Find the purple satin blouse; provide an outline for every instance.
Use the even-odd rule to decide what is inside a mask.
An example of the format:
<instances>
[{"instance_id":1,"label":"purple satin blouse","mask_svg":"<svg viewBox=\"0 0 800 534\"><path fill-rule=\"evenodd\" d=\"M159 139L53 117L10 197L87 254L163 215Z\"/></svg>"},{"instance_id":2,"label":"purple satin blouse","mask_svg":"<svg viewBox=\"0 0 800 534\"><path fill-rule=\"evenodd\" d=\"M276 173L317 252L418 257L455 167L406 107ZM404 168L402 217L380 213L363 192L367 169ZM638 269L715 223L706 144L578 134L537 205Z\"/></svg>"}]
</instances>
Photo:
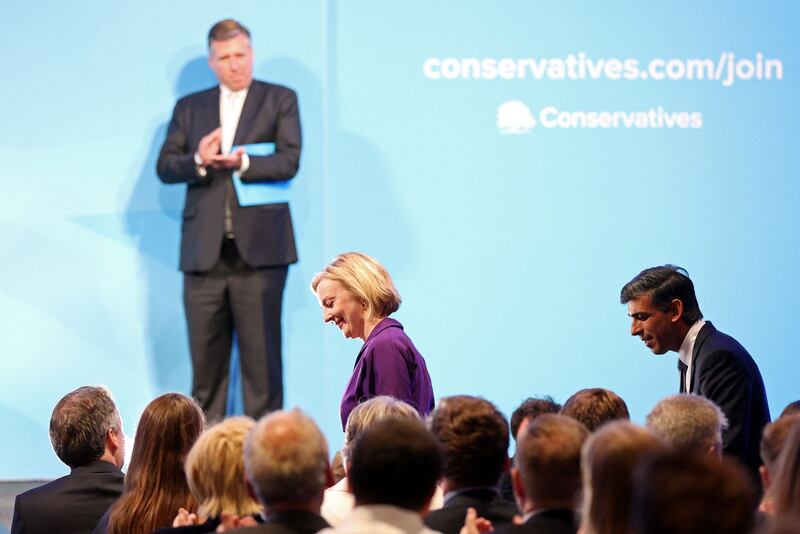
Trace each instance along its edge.
<instances>
[{"instance_id":1,"label":"purple satin blouse","mask_svg":"<svg viewBox=\"0 0 800 534\"><path fill-rule=\"evenodd\" d=\"M430 378L425 361L404 331L400 322L390 318L384 318L375 327L359 352L352 375L342 398L340 411L343 430L350 413L359 403L379 395L389 395L410 404L424 417L434 408L434 397Z\"/></svg>"}]
</instances>

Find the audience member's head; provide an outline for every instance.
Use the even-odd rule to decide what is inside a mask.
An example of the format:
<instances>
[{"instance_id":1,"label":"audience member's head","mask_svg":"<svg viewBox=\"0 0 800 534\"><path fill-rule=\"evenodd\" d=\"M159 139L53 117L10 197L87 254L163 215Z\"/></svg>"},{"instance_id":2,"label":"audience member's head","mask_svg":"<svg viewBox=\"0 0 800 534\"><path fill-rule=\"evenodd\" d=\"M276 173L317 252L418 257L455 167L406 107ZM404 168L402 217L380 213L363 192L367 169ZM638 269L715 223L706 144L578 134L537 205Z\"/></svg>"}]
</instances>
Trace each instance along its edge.
<instances>
[{"instance_id":1,"label":"audience member's head","mask_svg":"<svg viewBox=\"0 0 800 534\"><path fill-rule=\"evenodd\" d=\"M341 449L345 472L348 472L352 445L365 429L379 421L390 418L411 419L416 420L420 419L419 413L410 405L393 397L382 395L370 399L357 405L349 415L345 427L345 435L343 448Z\"/></svg>"},{"instance_id":2,"label":"audience member's head","mask_svg":"<svg viewBox=\"0 0 800 534\"><path fill-rule=\"evenodd\" d=\"M614 392L603 388L590 388L580 390L574 394L566 401L561 409L560 414L572 417L582 423L592 432L596 430L605 423L618 419L629 420L630 416L625 401Z\"/></svg>"},{"instance_id":3,"label":"audience member's head","mask_svg":"<svg viewBox=\"0 0 800 534\"><path fill-rule=\"evenodd\" d=\"M633 534L747 534L753 530L756 498L750 475L741 467L730 460L720 461L701 452L680 451L676 449L653 454L642 460L635 470L631 525Z\"/></svg>"},{"instance_id":4,"label":"audience member's head","mask_svg":"<svg viewBox=\"0 0 800 534\"><path fill-rule=\"evenodd\" d=\"M662 441L646 429L625 421L615 421L605 425L592 434L583 446L581 464L583 479L583 500L582 529L587 534L616 534L629 532L631 507L633 470L638 461L649 453L660 451L666 448Z\"/></svg>"},{"instance_id":5,"label":"audience member's head","mask_svg":"<svg viewBox=\"0 0 800 534\"><path fill-rule=\"evenodd\" d=\"M558 414L546 413L532 420L518 436L517 447L512 475L515 492L520 510L525 513L545 508L576 508L576 500L581 488L581 449L589 434L588 429L575 419Z\"/></svg>"},{"instance_id":6,"label":"audience member's head","mask_svg":"<svg viewBox=\"0 0 800 534\"><path fill-rule=\"evenodd\" d=\"M491 402L473 396L451 396L442 399L430 417L430 429L441 445L444 455L444 488L446 492L465 487L495 486L508 463L509 430L505 417Z\"/></svg>"},{"instance_id":7,"label":"audience member's head","mask_svg":"<svg viewBox=\"0 0 800 534\"><path fill-rule=\"evenodd\" d=\"M193 511L196 505L186 482L183 464L189 450L204 429L205 421L203 412L194 400L180 393L167 393L156 398L145 407L137 427L130 465L126 475L124 493L112 507L108 530L109 534L145 534L162 527L170 526L179 508L183 507Z\"/></svg>"},{"instance_id":8,"label":"audience member's head","mask_svg":"<svg viewBox=\"0 0 800 534\"><path fill-rule=\"evenodd\" d=\"M773 504L776 516L792 513L800 513L800 422L794 420L784 443L775 465L775 471L771 478L770 486L766 496Z\"/></svg>"},{"instance_id":9,"label":"audience member's head","mask_svg":"<svg viewBox=\"0 0 800 534\"><path fill-rule=\"evenodd\" d=\"M120 416L109 391L102 387L83 386L65 395L56 405L52 413L49 429L50 439L55 452L59 459L71 468L81 466L93 461L102 459L111 462L119 468L123 467L125 455L125 440Z\"/></svg>"},{"instance_id":10,"label":"audience member's head","mask_svg":"<svg viewBox=\"0 0 800 534\"><path fill-rule=\"evenodd\" d=\"M557 413L561 410L561 405L557 403L549 396L539 397L541 398L529 397L524 401L513 411L510 419L511 433L512 438L516 441L521 424L525 421L529 422L542 414L549 413Z\"/></svg>"},{"instance_id":11,"label":"audience member's head","mask_svg":"<svg viewBox=\"0 0 800 534\"><path fill-rule=\"evenodd\" d=\"M800 400L797 400L790 403L785 407L779 417L783 417L787 415L800 414Z\"/></svg>"},{"instance_id":12,"label":"audience member's head","mask_svg":"<svg viewBox=\"0 0 800 534\"><path fill-rule=\"evenodd\" d=\"M800 423L800 414L789 414L791 415L782 416L773 422L764 427L760 444L760 454L763 464L759 470L764 491L768 490L776 469L777 460L789 434L793 426Z\"/></svg>"},{"instance_id":13,"label":"audience member's head","mask_svg":"<svg viewBox=\"0 0 800 534\"><path fill-rule=\"evenodd\" d=\"M351 467L348 474L351 489L355 497L356 505L390 505L417 512L427 510L442 471L441 450L436 440L427 430L422 422L411 419L386 419L372 425L363 432L352 447Z\"/></svg>"},{"instance_id":14,"label":"audience member's head","mask_svg":"<svg viewBox=\"0 0 800 534\"><path fill-rule=\"evenodd\" d=\"M699 395L684 393L669 396L658 402L646 418L646 427L662 439L667 444L681 451L689 451L707 453L721 457L722 451L722 433L728 426L727 419L718 406L713 402Z\"/></svg>"},{"instance_id":15,"label":"audience member's head","mask_svg":"<svg viewBox=\"0 0 800 534\"><path fill-rule=\"evenodd\" d=\"M244 459L246 476L251 487L267 511L284 510L300 510L318 513L324 490L331 480L327 443L322 433L313 420L298 409L288 411L275 411L261 418L251 432L246 442Z\"/></svg>"},{"instance_id":16,"label":"audience member's head","mask_svg":"<svg viewBox=\"0 0 800 534\"><path fill-rule=\"evenodd\" d=\"M248 493L244 478L243 452L245 439L255 423L250 417L231 417L210 427L199 437L190 450L185 461L185 468L188 485L198 504L197 515L206 518L219 518L223 512L240 516L254 515L261 511L261 505Z\"/></svg>"}]
</instances>

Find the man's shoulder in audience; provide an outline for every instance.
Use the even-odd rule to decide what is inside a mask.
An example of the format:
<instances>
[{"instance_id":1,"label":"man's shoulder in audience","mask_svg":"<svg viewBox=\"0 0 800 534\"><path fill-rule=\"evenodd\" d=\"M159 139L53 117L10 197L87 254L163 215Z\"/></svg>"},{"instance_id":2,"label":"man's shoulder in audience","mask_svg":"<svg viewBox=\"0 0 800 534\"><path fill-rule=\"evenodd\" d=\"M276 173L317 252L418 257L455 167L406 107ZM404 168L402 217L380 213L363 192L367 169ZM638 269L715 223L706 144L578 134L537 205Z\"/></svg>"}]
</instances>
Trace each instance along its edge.
<instances>
[{"instance_id":1,"label":"man's shoulder in audience","mask_svg":"<svg viewBox=\"0 0 800 534\"><path fill-rule=\"evenodd\" d=\"M495 529L496 534L576 534L579 524L579 519L577 514L573 510L565 509L553 509L541 511L529 518L525 523L518 525L509 525Z\"/></svg>"},{"instance_id":2,"label":"man's shoulder in audience","mask_svg":"<svg viewBox=\"0 0 800 534\"><path fill-rule=\"evenodd\" d=\"M432 529L448 534L452 533L458 534L464 524L467 508L474 507L480 517L490 520L495 527L510 524L515 516L519 514L516 505L502 498L495 488L475 488L461 491L445 500L443 508L432 511L424 521Z\"/></svg>"},{"instance_id":3,"label":"man's shoulder in audience","mask_svg":"<svg viewBox=\"0 0 800 534\"><path fill-rule=\"evenodd\" d=\"M74 468L70 474L21 494L17 498L14 511L15 519L14 524L25 531L34 532L50 528L62 533L91 531L105 511L122 494L124 483L124 476L121 470L109 462L101 460L97 460L85 465Z\"/></svg>"}]
</instances>

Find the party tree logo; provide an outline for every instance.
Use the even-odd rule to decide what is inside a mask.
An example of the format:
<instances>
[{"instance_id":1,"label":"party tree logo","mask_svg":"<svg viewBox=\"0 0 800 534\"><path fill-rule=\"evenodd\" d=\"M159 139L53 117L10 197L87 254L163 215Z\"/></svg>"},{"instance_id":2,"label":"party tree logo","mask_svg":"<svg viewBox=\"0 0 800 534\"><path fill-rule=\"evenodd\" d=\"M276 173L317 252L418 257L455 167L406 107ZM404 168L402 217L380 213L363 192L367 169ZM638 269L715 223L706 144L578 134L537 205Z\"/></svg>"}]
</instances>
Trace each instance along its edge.
<instances>
[{"instance_id":1,"label":"party tree logo","mask_svg":"<svg viewBox=\"0 0 800 534\"><path fill-rule=\"evenodd\" d=\"M502 134L528 134L536 126L537 122L527 105L520 101L515 100L505 102L498 107L497 112L497 126Z\"/></svg>"}]
</instances>

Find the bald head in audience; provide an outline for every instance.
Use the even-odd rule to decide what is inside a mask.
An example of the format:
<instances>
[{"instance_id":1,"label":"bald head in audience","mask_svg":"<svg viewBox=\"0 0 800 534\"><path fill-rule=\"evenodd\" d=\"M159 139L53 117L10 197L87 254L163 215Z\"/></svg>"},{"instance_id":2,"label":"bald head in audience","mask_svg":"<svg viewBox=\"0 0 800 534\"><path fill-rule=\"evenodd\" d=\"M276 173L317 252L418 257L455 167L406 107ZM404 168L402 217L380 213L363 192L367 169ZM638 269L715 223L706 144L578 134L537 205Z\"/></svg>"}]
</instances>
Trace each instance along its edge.
<instances>
[{"instance_id":1,"label":"bald head in audience","mask_svg":"<svg viewBox=\"0 0 800 534\"><path fill-rule=\"evenodd\" d=\"M268 514L275 511L298 510L318 514L324 490L332 481L328 459L328 448L325 438L313 420L298 409L288 411L275 411L260 419L246 441L244 452L245 473L248 482Z\"/></svg>"}]
</instances>

